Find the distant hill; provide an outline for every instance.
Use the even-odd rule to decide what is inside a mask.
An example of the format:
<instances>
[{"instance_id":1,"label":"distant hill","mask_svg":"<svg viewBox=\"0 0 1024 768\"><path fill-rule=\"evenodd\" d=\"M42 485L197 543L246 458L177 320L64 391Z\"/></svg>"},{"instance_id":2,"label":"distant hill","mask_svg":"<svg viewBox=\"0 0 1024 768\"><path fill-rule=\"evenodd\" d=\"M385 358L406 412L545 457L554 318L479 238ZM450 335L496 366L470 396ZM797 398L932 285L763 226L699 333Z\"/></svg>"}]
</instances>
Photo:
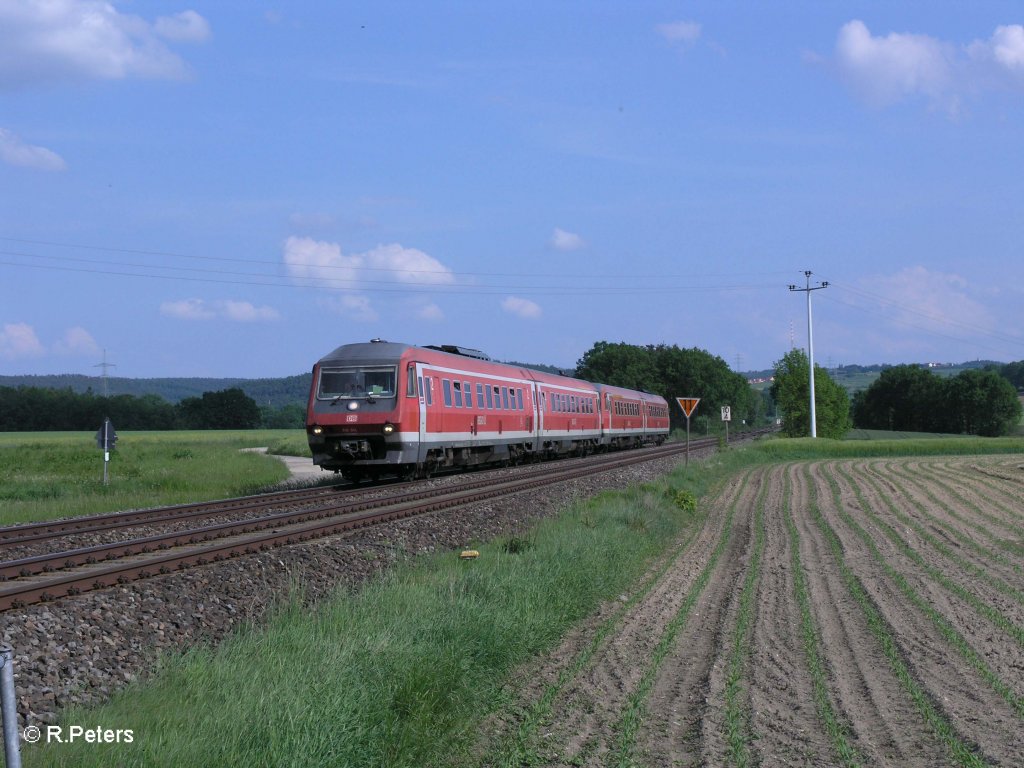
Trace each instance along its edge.
<instances>
[{"instance_id":1,"label":"distant hill","mask_svg":"<svg viewBox=\"0 0 1024 768\"><path fill-rule=\"evenodd\" d=\"M259 405L279 408L285 405L306 402L311 384L311 373L281 378L246 379L242 378L156 378L140 379L109 377L106 381L107 393L112 396L121 395L141 396L154 393L173 404L189 397L199 397L205 392L220 391L235 387L240 388ZM104 394L104 382L102 378L75 374L0 376L0 387L16 388L20 386L62 390L67 388L80 394L91 390L94 394Z\"/></svg>"},{"instance_id":2,"label":"distant hill","mask_svg":"<svg viewBox=\"0 0 1024 768\"><path fill-rule=\"evenodd\" d=\"M288 377L252 379L238 378L138 378L107 377L106 383L109 396L123 395L140 396L154 394L174 404L188 397L199 397L205 392L214 392L236 387L241 389L259 405L280 408L286 405L306 403L311 385L311 372ZM92 392L96 394L104 394L104 380L100 377L71 374L35 375L0 376L0 387L29 387L60 390L70 389L77 393ZM548 365L511 362L507 364L559 374L560 369ZM564 371L571 376L572 369Z\"/></svg>"},{"instance_id":3,"label":"distant hill","mask_svg":"<svg viewBox=\"0 0 1024 768\"><path fill-rule=\"evenodd\" d=\"M883 370L894 367L890 364L876 364L872 365L846 365L828 368L829 375L851 393L868 388L878 377ZM982 369L989 366L1002 367L1005 363L988 360L977 360L959 363L912 363L928 369L939 376L952 377L967 369ZM775 374L772 369L757 371L743 373L751 382L760 382L754 387L760 389L770 386L770 378ZM822 367L821 362L816 360L815 367Z\"/></svg>"}]
</instances>

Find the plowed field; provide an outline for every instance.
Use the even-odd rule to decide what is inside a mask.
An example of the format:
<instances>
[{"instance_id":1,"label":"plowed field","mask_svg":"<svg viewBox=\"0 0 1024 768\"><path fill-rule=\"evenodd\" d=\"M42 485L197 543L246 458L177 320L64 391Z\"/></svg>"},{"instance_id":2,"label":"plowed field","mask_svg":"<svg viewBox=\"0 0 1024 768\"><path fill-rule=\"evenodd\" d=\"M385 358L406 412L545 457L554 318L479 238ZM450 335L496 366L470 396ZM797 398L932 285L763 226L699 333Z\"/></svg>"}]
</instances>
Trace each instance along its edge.
<instances>
[{"instance_id":1,"label":"plowed field","mask_svg":"<svg viewBox=\"0 0 1024 768\"><path fill-rule=\"evenodd\" d=\"M484 765L816 766L837 765L1024 765L1024 456L992 458L828 460L763 466L744 470L707 502L707 523L671 550L634 592L623 596L520 679L502 722L492 722L480 747Z\"/></svg>"}]
</instances>

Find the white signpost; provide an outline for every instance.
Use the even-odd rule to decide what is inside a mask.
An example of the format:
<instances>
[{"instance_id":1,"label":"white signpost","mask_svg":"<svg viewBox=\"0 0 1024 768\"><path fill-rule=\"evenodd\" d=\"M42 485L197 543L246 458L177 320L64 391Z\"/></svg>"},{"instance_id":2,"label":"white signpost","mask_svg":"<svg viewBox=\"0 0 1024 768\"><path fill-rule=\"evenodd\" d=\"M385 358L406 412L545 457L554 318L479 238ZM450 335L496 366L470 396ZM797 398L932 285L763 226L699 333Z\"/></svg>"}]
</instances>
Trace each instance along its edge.
<instances>
[{"instance_id":1,"label":"white signpost","mask_svg":"<svg viewBox=\"0 0 1024 768\"><path fill-rule=\"evenodd\" d=\"M721 406L721 418L725 425L725 440L727 446L728 444L728 433L729 423L731 420L731 406Z\"/></svg>"}]
</instances>

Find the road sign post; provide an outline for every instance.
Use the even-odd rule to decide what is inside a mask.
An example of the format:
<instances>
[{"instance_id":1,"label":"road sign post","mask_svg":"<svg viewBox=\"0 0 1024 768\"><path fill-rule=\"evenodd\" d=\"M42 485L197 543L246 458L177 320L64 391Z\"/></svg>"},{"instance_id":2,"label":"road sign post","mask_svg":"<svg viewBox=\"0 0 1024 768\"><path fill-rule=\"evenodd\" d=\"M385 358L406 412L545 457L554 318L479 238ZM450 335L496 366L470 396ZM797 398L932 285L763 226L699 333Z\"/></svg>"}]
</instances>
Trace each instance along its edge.
<instances>
[{"instance_id":1,"label":"road sign post","mask_svg":"<svg viewBox=\"0 0 1024 768\"><path fill-rule=\"evenodd\" d=\"M691 398L677 397L676 399L684 413L686 418L686 442L685 465L688 466L689 456L690 432L690 418L701 398Z\"/></svg>"},{"instance_id":2,"label":"road sign post","mask_svg":"<svg viewBox=\"0 0 1024 768\"><path fill-rule=\"evenodd\" d=\"M725 443L728 447L729 435L729 423L731 420L731 406L721 406L721 418L725 425Z\"/></svg>"}]
</instances>

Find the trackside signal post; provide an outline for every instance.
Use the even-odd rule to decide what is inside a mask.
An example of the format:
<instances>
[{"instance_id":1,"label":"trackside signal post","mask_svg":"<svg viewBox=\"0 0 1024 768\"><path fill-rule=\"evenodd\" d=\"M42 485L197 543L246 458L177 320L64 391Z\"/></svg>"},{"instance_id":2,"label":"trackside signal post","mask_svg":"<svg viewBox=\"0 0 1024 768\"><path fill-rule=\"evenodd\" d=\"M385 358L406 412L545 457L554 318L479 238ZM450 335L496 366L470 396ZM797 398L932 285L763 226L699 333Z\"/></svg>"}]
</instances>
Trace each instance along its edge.
<instances>
[{"instance_id":1,"label":"trackside signal post","mask_svg":"<svg viewBox=\"0 0 1024 768\"><path fill-rule=\"evenodd\" d=\"M114 450L117 439L117 434L109 417L106 417L103 425L96 434L96 440L98 447L104 451L103 480L104 485L108 485L108 466L110 458L110 452Z\"/></svg>"},{"instance_id":2,"label":"trackside signal post","mask_svg":"<svg viewBox=\"0 0 1024 768\"><path fill-rule=\"evenodd\" d=\"M690 431L690 418L701 398L691 398L677 397L676 399L686 417L686 444L685 463L688 467L689 455Z\"/></svg>"},{"instance_id":3,"label":"trackside signal post","mask_svg":"<svg viewBox=\"0 0 1024 768\"><path fill-rule=\"evenodd\" d=\"M721 406L721 419L725 425L725 444L728 445L729 423L731 420L731 406Z\"/></svg>"}]
</instances>

